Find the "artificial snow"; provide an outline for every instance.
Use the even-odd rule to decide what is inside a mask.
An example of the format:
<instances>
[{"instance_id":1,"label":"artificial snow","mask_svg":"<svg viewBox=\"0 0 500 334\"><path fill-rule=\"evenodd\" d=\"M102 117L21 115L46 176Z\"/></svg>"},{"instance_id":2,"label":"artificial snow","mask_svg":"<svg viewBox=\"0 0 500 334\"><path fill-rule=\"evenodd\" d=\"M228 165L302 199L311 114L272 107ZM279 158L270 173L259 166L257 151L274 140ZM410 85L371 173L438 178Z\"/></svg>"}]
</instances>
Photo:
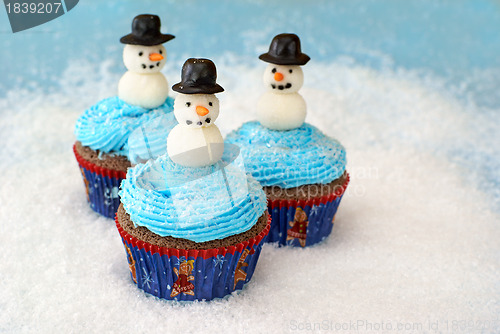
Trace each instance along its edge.
<instances>
[{"instance_id":1,"label":"artificial snow","mask_svg":"<svg viewBox=\"0 0 500 334\"><path fill-rule=\"evenodd\" d=\"M0 167L0 332L63 333L229 333L362 332L397 329L408 332L498 332L499 296L500 214L489 184L474 167L484 164L492 145L498 145L498 124L476 112L474 104L460 100L435 78L407 71L376 70L339 60L332 64L311 63L304 67L305 84L301 91L308 105L307 121L341 141L346 148L351 182L339 208L332 234L325 242L308 249L264 247L253 278L242 291L225 299L208 302L178 303L154 298L137 289L130 277L126 255L114 222L93 212L87 203L82 179L72 152L74 123L84 109L101 99L115 94L119 76L84 63L69 68L60 79L61 90L44 95L37 91L10 91L0 101L0 141L2 145ZM255 119L256 102L264 90L261 81L262 68L251 68L218 59L218 82L227 90L220 94L221 112L217 124L224 135L246 121ZM170 82L179 82L180 64L170 64L165 72ZM468 331L455 327L464 323L475 326Z\"/></svg>"}]
</instances>

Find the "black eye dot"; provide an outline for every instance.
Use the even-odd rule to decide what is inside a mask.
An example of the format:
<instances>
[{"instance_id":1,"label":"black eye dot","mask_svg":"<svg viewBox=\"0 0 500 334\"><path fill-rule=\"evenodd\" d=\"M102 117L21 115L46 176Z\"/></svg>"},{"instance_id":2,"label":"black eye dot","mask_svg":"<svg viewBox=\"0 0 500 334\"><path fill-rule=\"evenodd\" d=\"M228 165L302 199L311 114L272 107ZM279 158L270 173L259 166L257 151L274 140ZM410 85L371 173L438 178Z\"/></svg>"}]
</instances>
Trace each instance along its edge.
<instances>
[{"instance_id":1,"label":"black eye dot","mask_svg":"<svg viewBox=\"0 0 500 334\"><path fill-rule=\"evenodd\" d=\"M140 51L138 55L140 56L144 55L143 54L142 50L141 53Z\"/></svg>"},{"instance_id":2,"label":"black eye dot","mask_svg":"<svg viewBox=\"0 0 500 334\"><path fill-rule=\"evenodd\" d=\"M277 69L275 68L273 68L272 71L272 73L276 73Z\"/></svg>"},{"instance_id":3,"label":"black eye dot","mask_svg":"<svg viewBox=\"0 0 500 334\"><path fill-rule=\"evenodd\" d=\"M291 69L290 68L289 73L292 73L294 71Z\"/></svg>"},{"instance_id":4,"label":"black eye dot","mask_svg":"<svg viewBox=\"0 0 500 334\"><path fill-rule=\"evenodd\" d=\"M142 64L142 68L145 69L146 69L147 66L144 64Z\"/></svg>"},{"instance_id":5,"label":"black eye dot","mask_svg":"<svg viewBox=\"0 0 500 334\"><path fill-rule=\"evenodd\" d=\"M186 124L188 125L192 124L192 121L190 120L186 120Z\"/></svg>"},{"instance_id":6,"label":"black eye dot","mask_svg":"<svg viewBox=\"0 0 500 334\"><path fill-rule=\"evenodd\" d=\"M192 102L186 102L186 106L189 107L190 107L191 103Z\"/></svg>"},{"instance_id":7,"label":"black eye dot","mask_svg":"<svg viewBox=\"0 0 500 334\"><path fill-rule=\"evenodd\" d=\"M213 103L211 102L207 103L210 105L208 106L213 106Z\"/></svg>"},{"instance_id":8,"label":"black eye dot","mask_svg":"<svg viewBox=\"0 0 500 334\"><path fill-rule=\"evenodd\" d=\"M163 53L162 50L159 50L159 54L162 54Z\"/></svg>"}]
</instances>

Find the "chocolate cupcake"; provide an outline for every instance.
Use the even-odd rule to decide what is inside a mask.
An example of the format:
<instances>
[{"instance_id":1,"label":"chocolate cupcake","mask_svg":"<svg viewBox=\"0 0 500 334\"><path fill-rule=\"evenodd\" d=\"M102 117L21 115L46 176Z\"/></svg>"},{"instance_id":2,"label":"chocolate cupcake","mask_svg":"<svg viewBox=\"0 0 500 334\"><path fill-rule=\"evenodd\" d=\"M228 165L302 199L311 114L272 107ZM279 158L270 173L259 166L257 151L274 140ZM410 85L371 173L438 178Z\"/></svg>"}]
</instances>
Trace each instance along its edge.
<instances>
[{"instance_id":1,"label":"chocolate cupcake","mask_svg":"<svg viewBox=\"0 0 500 334\"><path fill-rule=\"evenodd\" d=\"M267 240L278 244L304 247L319 243L331 233L336 212L349 180L346 170L346 151L339 142L325 135L315 127L304 122L306 115L306 103L298 92L303 83L303 73L300 67L308 62L309 57L301 51L300 40L295 34L281 34L274 37L268 53L262 54L259 58L269 63L264 75L264 82L268 90L259 101L257 108L258 122L249 122L227 136L226 142L237 145L241 148L247 170L263 185L268 199L268 210L272 218L271 229Z\"/></svg>"},{"instance_id":2,"label":"chocolate cupcake","mask_svg":"<svg viewBox=\"0 0 500 334\"><path fill-rule=\"evenodd\" d=\"M169 97L165 104L155 109L147 109L127 104L116 96L101 101L87 110L77 121L75 129L76 141L73 150L83 178L90 207L95 211L109 218L113 219L119 204L118 191L121 181L125 178L127 169L134 163L144 161L148 156L152 158L165 152L165 147L163 150L155 149L155 145L165 142L167 134L177 123L172 113L173 99ZM156 130L156 124L161 124L162 131ZM128 142L130 135L137 140ZM135 148L129 151L129 142ZM141 158L136 152L143 152Z\"/></svg>"},{"instance_id":3,"label":"chocolate cupcake","mask_svg":"<svg viewBox=\"0 0 500 334\"><path fill-rule=\"evenodd\" d=\"M270 217L267 213L266 198L261 186L252 177L245 175L243 167L235 161L229 163L233 158L224 156L220 164L200 168L184 167L174 164L166 154L153 161L130 168L120 193L122 204L117 211L116 224L127 254L131 277L136 286L148 293L163 299L184 301L220 298L242 288L252 277L261 251L264 239L270 229Z\"/></svg>"},{"instance_id":4,"label":"chocolate cupcake","mask_svg":"<svg viewBox=\"0 0 500 334\"><path fill-rule=\"evenodd\" d=\"M247 169L263 186L268 199L268 211L272 218L271 228L267 241L285 245L305 247L315 244L323 240L331 233L336 212L350 178L345 170L346 156L343 146L335 140L328 137L307 123L294 130L281 131L268 129L257 122L249 122L227 136L226 142L239 146Z\"/></svg>"}]
</instances>

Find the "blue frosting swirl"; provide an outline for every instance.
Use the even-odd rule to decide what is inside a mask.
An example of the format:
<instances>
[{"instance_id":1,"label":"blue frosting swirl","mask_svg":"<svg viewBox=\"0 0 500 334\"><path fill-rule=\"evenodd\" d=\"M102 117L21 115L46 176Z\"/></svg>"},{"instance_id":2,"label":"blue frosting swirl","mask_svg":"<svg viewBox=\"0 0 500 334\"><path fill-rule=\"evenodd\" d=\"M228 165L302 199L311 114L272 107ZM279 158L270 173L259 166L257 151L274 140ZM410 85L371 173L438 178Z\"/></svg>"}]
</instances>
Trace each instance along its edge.
<instances>
[{"instance_id":1,"label":"blue frosting swirl","mask_svg":"<svg viewBox=\"0 0 500 334\"><path fill-rule=\"evenodd\" d=\"M101 101L85 111L78 119L75 128L75 133L76 137L84 146L88 146L93 149L108 153L111 152L121 155L127 155L128 151L127 141L131 133L142 124L144 124L157 117L173 111L174 98L168 97L164 104L157 108L153 109L147 109L126 103L117 97L111 97Z\"/></svg>"},{"instance_id":2,"label":"blue frosting swirl","mask_svg":"<svg viewBox=\"0 0 500 334\"><path fill-rule=\"evenodd\" d=\"M122 183L120 193L121 201L136 226L144 226L157 235L188 239L195 242L203 242L223 238L245 232L251 228L267 209L266 196L258 182L245 172L243 160L237 149L230 149L235 145L225 145L225 152L220 162L214 165L200 168L184 167L174 163L166 154L144 164L139 164L128 170L127 177Z\"/></svg>"},{"instance_id":3,"label":"blue frosting swirl","mask_svg":"<svg viewBox=\"0 0 500 334\"><path fill-rule=\"evenodd\" d=\"M327 136L310 124L304 123L300 128L284 131L272 130L263 126L258 122L254 121L243 124L239 129L232 132L227 136L225 141L239 146L243 155L246 169L264 186L279 186L283 188L290 188L308 184L315 184L319 183L326 184L338 178L344 173L346 164L346 153L344 148L338 141Z\"/></svg>"},{"instance_id":4,"label":"blue frosting swirl","mask_svg":"<svg viewBox=\"0 0 500 334\"><path fill-rule=\"evenodd\" d=\"M167 138L170 132L178 123L173 112L170 112L159 116L141 125L129 136L128 143L128 159L134 164L146 162L147 160L154 159L166 153L167 142Z\"/></svg>"}]
</instances>

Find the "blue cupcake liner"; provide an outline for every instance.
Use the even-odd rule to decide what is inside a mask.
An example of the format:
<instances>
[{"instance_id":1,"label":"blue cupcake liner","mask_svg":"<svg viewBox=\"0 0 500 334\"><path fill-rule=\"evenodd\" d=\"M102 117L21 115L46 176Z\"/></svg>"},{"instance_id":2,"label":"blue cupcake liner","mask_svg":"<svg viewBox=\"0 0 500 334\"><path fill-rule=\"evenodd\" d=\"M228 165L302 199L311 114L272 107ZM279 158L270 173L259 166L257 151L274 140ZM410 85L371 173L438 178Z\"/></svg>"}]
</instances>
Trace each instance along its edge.
<instances>
[{"instance_id":1,"label":"blue cupcake liner","mask_svg":"<svg viewBox=\"0 0 500 334\"><path fill-rule=\"evenodd\" d=\"M268 211L272 219L271 227L266 242L272 243L276 243L281 246L307 247L319 243L329 236L333 228L335 215L349 181L349 176L347 176L346 182L333 193L326 196L304 200L272 200L268 201Z\"/></svg>"},{"instance_id":2,"label":"blue cupcake liner","mask_svg":"<svg viewBox=\"0 0 500 334\"><path fill-rule=\"evenodd\" d=\"M88 201L92 209L96 212L108 218L114 218L120 204L118 193L121 182L126 176L125 172L108 169L98 166L87 161L79 155L74 145L74 153L79 165L86 191Z\"/></svg>"},{"instance_id":3,"label":"blue cupcake liner","mask_svg":"<svg viewBox=\"0 0 500 334\"><path fill-rule=\"evenodd\" d=\"M269 220L267 226L258 236L246 241L230 247L204 250L188 250L172 248L160 247L144 242L132 236L123 230L117 218L116 224L126 251L131 277L137 287L152 295L163 299L180 301L211 300L215 298L221 298L243 288L246 283L250 281L253 274L266 236L269 230Z\"/></svg>"}]
</instances>

